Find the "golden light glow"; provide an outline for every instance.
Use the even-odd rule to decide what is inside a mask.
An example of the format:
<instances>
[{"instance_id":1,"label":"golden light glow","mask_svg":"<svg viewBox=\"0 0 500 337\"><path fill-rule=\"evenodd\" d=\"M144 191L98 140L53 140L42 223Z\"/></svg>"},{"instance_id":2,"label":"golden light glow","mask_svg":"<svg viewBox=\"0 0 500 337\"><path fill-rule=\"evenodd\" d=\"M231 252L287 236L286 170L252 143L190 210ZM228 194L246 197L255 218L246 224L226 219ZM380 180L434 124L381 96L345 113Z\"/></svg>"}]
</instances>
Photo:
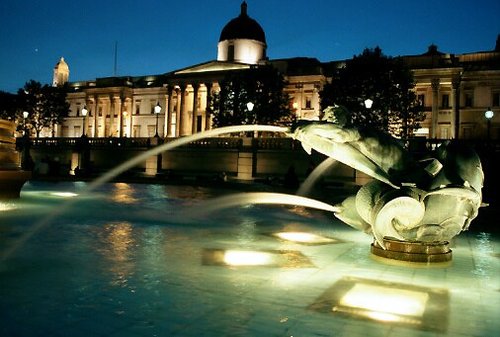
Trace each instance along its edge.
<instances>
[{"instance_id":1,"label":"golden light glow","mask_svg":"<svg viewBox=\"0 0 500 337\"><path fill-rule=\"evenodd\" d=\"M0 212L12 210L16 208L14 205L6 203L0 202Z\"/></svg>"},{"instance_id":2,"label":"golden light glow","mask_svg":"<svg viewBox=\"0 0 500 337\"><path fill-rule=\"evenodd\" d=\"M214 249L204 249L202 257L202 264L205 265L232 266L259 266L283 268L310 268L314 267L310 260L299 251L289 250L240 250L236 249L232 250Z\"/></svg>"},{"instance_id":3,"label":"golden light glow","mask_svg":"<svg viewBox=\"0 0 500 337\"><path fill-rule=\"evenodd\" d=\"M139 200L133 196L135 191L133 187L130 185L126 183L118 183L114 184L115 189L113 194L111 196L112 200L119 203L128 204L133 204L138 202Z\"/></svg>"},{"instance_id":4,"label":"golden light glow","mask_svg":"<svg viewBox=\"0 0 500 337\"><path fill-rule=\"evenodd\" d=\"M300 243L316 244L329 243L335 242L334 239L318 235L312 233L302 232L280 232L274 233L272 235L284 240Z\"/></svg>"},{"instance_id":5,"label":"golden light glow","mask_svg":"<svg viewBox=\"0 0 500 337\"><path fill-rule=\"evenodd\" d=\"M56 196L67 198L75 197L79 195L78 194L70 192L52 192L51 195Z\"/></svg>"},{"instance_id":6,"label":"golden light glow","mask_svg":"<svg viewBox=\"0 0 500 337\"><path fill-rule=\"evenodd\" d=\"M249 266L268 265L272 264L274 259L273 254L267 252L251 251L247 251L229 250L224 252L224 262L229 265L234 266Z\"/></svg>"},{"instance_id":7,"label":"golden light glow","mask_svg":"<svg viewBox=\"0 0 500 337\"><path fill-rule=\"evenodd\" d=\"M399 321L399 315L418 317L422 317L429 297L428 293L409 290L385 287L381 286L364 284L357 284L343 296L339 302L339 305L354 308L361 309L369 311L369 317L381 320Z\"/></svg>"}]
</instances>

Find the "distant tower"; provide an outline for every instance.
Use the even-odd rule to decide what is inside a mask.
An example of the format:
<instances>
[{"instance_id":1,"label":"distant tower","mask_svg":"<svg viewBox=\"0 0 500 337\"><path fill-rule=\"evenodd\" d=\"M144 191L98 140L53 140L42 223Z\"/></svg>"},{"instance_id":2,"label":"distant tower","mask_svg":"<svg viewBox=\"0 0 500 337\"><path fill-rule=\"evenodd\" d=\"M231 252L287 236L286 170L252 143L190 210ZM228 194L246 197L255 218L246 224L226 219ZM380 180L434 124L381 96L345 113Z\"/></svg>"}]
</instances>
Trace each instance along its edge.
<instances>
[{"instance_id":1,"label":"distant tower","mask_svg":"<svg viewBox=\"0 0 500 337\"><path fill-rule=\"evenodd\" d=\"M52 84L54 87L59 86L61 86L68 82L69 78L69 68L63 57L62 56L56 65L55 64L53 75L53 84Z\"/></svg>"},{"instance_id":2,"label":"distant tower","mask_svg":"<svg viewBox=\"0 0 500 337\"><path fill-rule=\"evenodd\" d=\"M217 61L223 61L238 62L250 64L256 64L266 60L266 40L264 31L258 22L248 16L247 11L247 4L244 0L241 5L241 12L239 16L231 20L226 24L221 33L218 45L218 52Z\"/></svg>"}]
</instances>

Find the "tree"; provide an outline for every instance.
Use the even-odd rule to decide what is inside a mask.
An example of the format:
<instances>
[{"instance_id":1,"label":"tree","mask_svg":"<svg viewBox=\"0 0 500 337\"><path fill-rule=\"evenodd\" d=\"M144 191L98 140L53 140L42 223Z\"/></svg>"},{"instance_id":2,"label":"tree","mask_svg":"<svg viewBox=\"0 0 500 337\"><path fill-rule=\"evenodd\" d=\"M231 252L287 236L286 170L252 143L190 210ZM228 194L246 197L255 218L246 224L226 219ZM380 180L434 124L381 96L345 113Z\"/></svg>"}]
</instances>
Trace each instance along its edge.
<instances>
[{"instance_id":1,"label":"tree","mask_svg":"<svg viewBox=\"0 0 500 337\"><path fill-rule=\"evenodd\" d=\"M51 128L53 137L55 134L55 125L62 122L65 117L67 117L69 110L69 105L66 101L66 94L63 88L51 87L47 85L42 86L38 81L30 80L24 87L18 90L19 105L21 109L17 113L18 126L21 119L24 126L29 130L34 130L38 138L43 128ZM25 121L22 114L24 111L28 112L28 116Z\"/></svg>"},{"instance_id":2,"label":"tree","mask_svg":"<svg viewBox=\"0 0 500 337\"><path fill-rule=\"evenodd\" d=\"M415 82L410 68L400 58L391 58L384 55L379 47L373 49L365 49L363 53L346 62L346 65L333 75L331 83L326 84L320 94L322 109L336 105L345 107L350 113L347 123L359 127L369 127L388 132L395 136L405 138L411 136L425 117L423 109L414 92ZM373 103L370 108L364 104L366 99L371 99Z\"/></svg>"},{"instance_id":3,"label":"tree","mask_svg":"<svg viewBox=\"0 0 500 337\"><path fill-rule=\"evenodd\" d=\"M220 91L212 96L211 106L213 118L213 126L217 127L233 125L250 124L281 125L291 124L294 117L289 107L289 97L284 91L285 82L283 77L273 66L259 66L251 69L229 73L221 82L220 87ZM248 103L253 103L253 107L249 110Z\"/></svg>"},{"instance_id":4,"label":"tree","mask_svg":"<svg viewBox=\"0 0 500 337\"><path fill-rule=\"evenodd\" d=\"M15 94L7 93L9 92L0 91L0 118L8 120L11 120L15 119L16 112L18 108L17 105L17 97Z\"/></svg>"}]
</instances>

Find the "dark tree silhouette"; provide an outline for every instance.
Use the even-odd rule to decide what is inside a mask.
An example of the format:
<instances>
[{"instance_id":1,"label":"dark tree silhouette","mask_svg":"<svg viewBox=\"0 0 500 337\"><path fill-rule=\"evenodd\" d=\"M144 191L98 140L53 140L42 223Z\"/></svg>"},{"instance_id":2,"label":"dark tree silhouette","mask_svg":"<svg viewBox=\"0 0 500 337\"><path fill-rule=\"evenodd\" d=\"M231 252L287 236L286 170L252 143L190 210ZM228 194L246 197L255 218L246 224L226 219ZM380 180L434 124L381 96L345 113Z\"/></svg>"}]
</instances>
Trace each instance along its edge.
<instances>
[{"instance_id":1,"label":"dark tree silhouette","mask_svg":"<svg viewBox=\"0 0 500 337\"><path fill-rule=\"evenodd\" d=\"M213 118L213 127L246 124L285 125L291 124L293 120L293 116L289 106L289 96L283 91L285 84L283 77L276 69L271 66L260 66L246 70L232 72L224 78L220 85L220 91L212 96L211 106ZM247 106L250 101L253 105L252 110Z\"/></svg>"},{"instance_id":2,"label":"dark tree silhouette","mask_svg":"<svg viewBox=\"0 0 500 337\"><path fill-rule=\"evenodd\" d=\"M379 47L372 49L365 49L363 53L346 62L345 66L339 69L337 73L333 75L331 83L326 84L320 94L322 110L336 105L345 107L350 113L347 119L348 124L360 127L369 127L385 131L400 137L409 137L425 117L423 109L418 100L414 91L415 84L412 71L401 59L388 57L383 54ZM364 103L367 98L374 102L369 109Z\"/></svg>"},{"instance_id":3,"label":"dark tree silhouette","mask_svg":"<svg viewBox=\"0 0 500 337\"><path fill-rule=\"evenodd\" d=\"M61 123L64 118L68 116L69 109L69 105L66 101L66 93L63 87L53 87L46 85L42 86L38 81L30 80L24 87L18 90L18 100L19 108L16 114L18 124L25 126L29 131L34 131L38 138L43 128L50 128L53 136L55 135L55 125ZM23 112L28 112L28 116L24 121Z\"/></svg>"}]
</instances>

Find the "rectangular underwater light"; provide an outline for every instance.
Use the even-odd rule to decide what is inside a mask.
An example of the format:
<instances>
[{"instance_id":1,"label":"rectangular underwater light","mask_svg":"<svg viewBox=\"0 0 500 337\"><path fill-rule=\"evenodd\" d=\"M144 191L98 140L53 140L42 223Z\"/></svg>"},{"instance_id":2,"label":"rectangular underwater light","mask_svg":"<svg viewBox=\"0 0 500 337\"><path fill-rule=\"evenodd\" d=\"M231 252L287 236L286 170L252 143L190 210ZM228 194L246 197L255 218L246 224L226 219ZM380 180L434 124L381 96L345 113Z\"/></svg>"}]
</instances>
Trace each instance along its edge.
<instances>
[{"instance_id":1,"label":"rectangular underwater light","mask_svg":"<svg viewBox=\"0 0 500 337\"><path fill-rule=\"evenodd\" d=\"M314 267L310 260L299 251L283 250L235 250L213 249L204 249L202 256L202 265L225 266L261 266L272 267L295 268L307 268Z\"/></svg>"},{"instance_id":2,"label":"rectangular underwater light","mask_svg":"<svg viewBox=\"0 0 500 337\"><path fill-rule=\"evenodd\" d=\"M336 243L340 242L340 241L332 238L312 233L304 232L288 232L284 231L286 232L281 232L271 233L272 236L277 237L282 240L289 241L302 244L316 245Z\"/></svg>"},{"instance_id":3,"label":"rectangular underwater light","mask_svg":"<svg viewBox=\"0 0 500 337\"><path fill-rule=\"evenodd\" d=\"M397 324L425 330L445 331L447 327L449 308L449 296L446 290L422 287L411 285L347 277L338 281L312 304L309 308L313 310L326 313L341 314L353 317L373 320L381 322Z\"/></svg>"}]
</instances>

